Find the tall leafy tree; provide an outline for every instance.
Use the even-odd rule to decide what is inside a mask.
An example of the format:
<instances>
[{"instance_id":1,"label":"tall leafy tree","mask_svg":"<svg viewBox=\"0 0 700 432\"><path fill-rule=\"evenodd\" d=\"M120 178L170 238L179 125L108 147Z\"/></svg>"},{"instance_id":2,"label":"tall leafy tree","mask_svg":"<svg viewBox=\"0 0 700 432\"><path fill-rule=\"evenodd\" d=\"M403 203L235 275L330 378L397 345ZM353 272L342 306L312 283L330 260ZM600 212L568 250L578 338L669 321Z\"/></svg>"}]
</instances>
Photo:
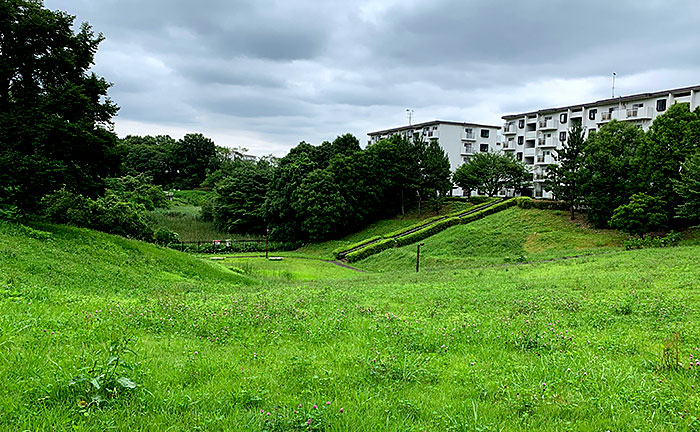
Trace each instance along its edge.
<instances>
[{"instance_id":1,"label":"tall leafy tree","mask_svg":"<svg viewBox=\"0 0 700 432\"><path fill-rule=\"evenodd\" d=\"M208 172L215 171L218 167L217 149L215 143L210 139L199 133L185 135L182 139L178 140L174 145L171 164L176 173L175 176L175 183L178 187L189 189L199 187L205 179Z\"/></svg>"},{"instance_id":2,"label":"tall leafy tree","mask_svg":"<svg viewBox=\"0 0 700 432\"><path fill-rule=\"evenodd\" d=\"M425 145L420 154L420 180L419 199L420 197L420 188L429 192L434 204L435 211L438 212L442 205L446 194L452 189L450 162L448 156L439 144L437 140L431 140ZM419 200L419 216L420 214L420 198Z\"/></svg>"},{"instance_id":3,"label":"tall leafy tree","mask_svg":"<svg viewBox=\"0 0 700 432\"><path fill-rule=\"evenodd\" d=\"M64 186L66 190L93 196L103 191L105 177L117 172L119 159L115 151L116 137L111 129L111 120L118 108L107 95L110 84L90 71L98 46L103 39L102 35L95 35L89 25L84 22L74 34L73 27L74 17L63 12L48 10L37 0L5 0L0 3L0 149L0 185L0 201L17 206L25 213L35 210L40 197Z\"/></svg>"},{"instance_id":4,"label":"tall leafy tree","mask_svg":"<svg viewBox=\"0 0 700 432\"><path fill-rule=\"evenodd\" d=\"M633 124L614 120L604 126L596 133L590 136L584 148L585 156L580 170L581 190L584 204L587 208L587 219L595 226L599 228L606 228L616 208L626 203L633 194L639 191L641 186L635 181L633 158L644 139L644 132Z\"/></svg>"},{"instance_id":5,"label":"tall leafy tree","mask_svg":"<svg viewBox=\"0 0 700 432\"><path fill-rule=\"evenodd\" d=\"M585 142L584 135L584 130L580 124L576 124L569 130L568 139L564 144L561 149L556 150L556 156L558 163L547 166L547 175L545 185L546 190L552 191L555 197L560 200L567 202L570 210L570 219L574 220L576 206L580 204L581 199L580 174L580 170L583 160L583 150Z\"/></svg>"},{"instance_id":6,"label":"tall leafy tree","mask_svg":"<svg viewBox=\"0 0 700 432\"><path fill-rule=\"evenodd\" d=\"M267 226L264 207L266 195L269 188L273 173L273 166L270 159L262 158L256 162L240 160L232 162L231 167L226 171L228 175L221 180L216 186L216 200L213 211L214 222L219 229L229 232L250 233L264 233Z\"/></svg>"},{"instance_id":7,"label":"tall leafy tree","mask_svg":"<svg viewBox=\"0 0 700 432\"><path fill-rule=\"evenodd\" d=\"M512 155L504 153L477 153L466 163L457 168L453 176L454 182L461 188L468 191L476 189L483 190L489 196L495 196L501 189L514 189L519 192L529 186L532 175L523 163L515 159Z\"/></svg>"},{"instance_id":8,"label":"tall leafy tree","mask_svg":"<svg viewBox=\"0 0 700 432\"><path fill-rule=\"evenodd\" d=\"M669 107L665 113L657 117L634 155L632 163L635 180L642 190L649 194L660 198L668 203L667 210L670 216L674 208L680 206L684 200L674 191L674 182L679 180L681 175L681 167L687 158L700 150L700 108L690 112L688 103L678 103Z\"/></svg>"}]
</instances>

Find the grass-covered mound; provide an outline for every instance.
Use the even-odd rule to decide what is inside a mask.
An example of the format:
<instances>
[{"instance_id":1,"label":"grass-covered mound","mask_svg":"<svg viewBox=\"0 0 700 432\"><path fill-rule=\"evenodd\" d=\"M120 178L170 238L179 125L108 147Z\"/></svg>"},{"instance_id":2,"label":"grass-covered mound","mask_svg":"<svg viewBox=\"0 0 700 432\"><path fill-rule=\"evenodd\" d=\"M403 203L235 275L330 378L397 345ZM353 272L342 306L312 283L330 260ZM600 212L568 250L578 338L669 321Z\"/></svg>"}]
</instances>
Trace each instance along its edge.
<instances>
[{"instance_id":1,"label":"grass-covered mound","mask_svg":"<svg viewBox=\"0 0 700 432\"><path fill-rule=\"evenodd\" d=\"M514 207L469 224L456 226L448 229L424 240L425 245L421 248L421 264L428 267L460 268L539 260L590 253L597 253L621 248L626 235L610 230L593 230L578 221L569 221L567 212ZM416 245L408 245L403 247L390 249L356 264L359 267L374 271L410 270L415 268Z\"/></svg>"}]
</instances>

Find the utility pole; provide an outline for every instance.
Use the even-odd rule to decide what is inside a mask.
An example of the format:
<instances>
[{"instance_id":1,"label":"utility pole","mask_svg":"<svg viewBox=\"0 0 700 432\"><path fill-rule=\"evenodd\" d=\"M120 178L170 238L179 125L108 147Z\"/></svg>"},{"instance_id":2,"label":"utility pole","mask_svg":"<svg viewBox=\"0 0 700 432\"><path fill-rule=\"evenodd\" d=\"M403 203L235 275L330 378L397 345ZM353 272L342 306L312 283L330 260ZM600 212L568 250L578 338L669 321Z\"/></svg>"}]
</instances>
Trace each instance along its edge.
<instances>
[{"instance_id":1,"label":"utility pole","mask_svg":"<svg viewBox=\"0 0 700 432\"><path fill-rule=\"evenodd\" d=\"M614 71L612 74L612 98L616 97L615 96L615 86L616 74Z\"/></svg>"},{"instance_id":2,"label":"utility pole","mask_svg":"<svg viewBox=\"0 0 700 432\"><path fill-rule=\"evenodd\" d=\"M420 247L424 245L424 243L420 243L417 245L417 249L416 268L416 272L419 272L419 268L420 252Z\"/></svg>"},{"instance_id":3,"label":"utility pole","mask_svg":"<svg viewBox=\"0 0 700 432\"><path fill-rule=\"evenodd\" d=\"M408 124L410 127L412 123L412 119L414 112L414 110L410 109L406 109L407 116L409 121Z\"/></svg>"}]
</instances>

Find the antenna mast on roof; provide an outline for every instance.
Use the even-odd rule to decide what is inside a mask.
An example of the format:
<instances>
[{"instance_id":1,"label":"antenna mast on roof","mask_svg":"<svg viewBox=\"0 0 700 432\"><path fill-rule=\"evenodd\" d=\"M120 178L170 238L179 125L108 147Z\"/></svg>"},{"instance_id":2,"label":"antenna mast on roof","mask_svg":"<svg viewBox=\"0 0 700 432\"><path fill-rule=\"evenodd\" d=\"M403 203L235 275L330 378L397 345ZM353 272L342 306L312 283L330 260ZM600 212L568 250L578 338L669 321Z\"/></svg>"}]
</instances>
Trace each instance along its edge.
<instances>
[{"instance_id":1,"label":"antenna mast on roof","mask_svg":"<svg viewBox=\"0 0 700 432\"><path fill-rule=\"evenodd\" d=\"M615 84L616 74L614 71L612 74L612 98L616 97L615 96Z\"/></svg>"},{"instance_id":2,"label":"antenna mast on roof","mask_svg":"<svg viewBox=\"0 0 700 432\"><path fill-rule=\"evenodd\" d=\"M411 126L412 122L412 118L414 113L414 110L410 109L406 109L407 116L409 121L408 125Z\"/></svg>"}]
</instances>

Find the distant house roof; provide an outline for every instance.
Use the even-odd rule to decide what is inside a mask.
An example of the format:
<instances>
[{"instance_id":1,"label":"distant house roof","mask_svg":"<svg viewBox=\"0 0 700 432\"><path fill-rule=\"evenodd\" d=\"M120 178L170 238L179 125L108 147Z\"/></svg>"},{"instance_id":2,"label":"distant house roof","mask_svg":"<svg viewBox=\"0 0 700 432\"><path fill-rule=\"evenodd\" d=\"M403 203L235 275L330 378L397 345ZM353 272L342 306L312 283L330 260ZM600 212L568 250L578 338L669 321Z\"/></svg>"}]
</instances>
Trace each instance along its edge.
<instances>
[{"instance_id":1,"label":"distant house roof","mask_svg":"<svg viewBox=\"0 0 700 432\"><path fill-rule=\"evenodd\" d=\"M384 135L410 129L421 129L428 126L432 126L441 124L452 125L467 127L474 127L489 128L500 129L500 126L487 125L471 123L461 122L447 121L437 120L433 120L433 121L404 126L373 132L368 133L369 136L380 135Z\"/></svg>"},{"instance_id":2,"label":"distant house roof","mask_svg":"<svg viewBox=\"0 0 700 432\"><path fill-rule=\"evenodd\" d=\"M588 108L601 105L605 105L646 99L680 93L688 93L694 90L696 91L700 90L700 85L696 86L686 87L648 93L642 93L599 100L594 102L572 105L562 107L542 109L541 110L509 115L501 116L505 120L513 120L524 116L538 114L544 114L578 108Z\"/></svg>"}]
</instances>

